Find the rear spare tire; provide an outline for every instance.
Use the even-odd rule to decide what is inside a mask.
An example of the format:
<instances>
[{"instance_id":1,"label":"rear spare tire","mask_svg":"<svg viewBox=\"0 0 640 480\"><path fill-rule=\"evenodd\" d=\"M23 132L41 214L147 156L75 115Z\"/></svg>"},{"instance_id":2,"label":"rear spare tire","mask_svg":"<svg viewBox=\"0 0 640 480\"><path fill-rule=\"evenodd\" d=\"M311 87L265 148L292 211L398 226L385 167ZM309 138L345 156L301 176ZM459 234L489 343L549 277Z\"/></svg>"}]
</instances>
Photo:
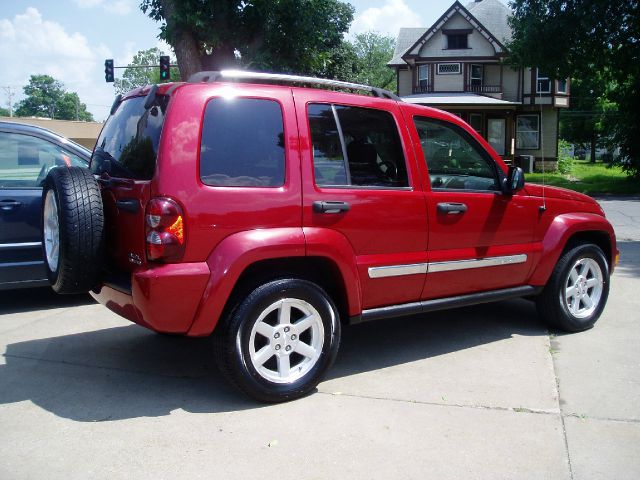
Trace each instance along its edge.
<instances>
[{"instance_id":1,"label":"rear spare tire","mask_svg":"<svg viewBox=\"0 0 640 480\"><path fill-rule=\"evenodd\" d=\"M102 264L104 218L102 201L99 186L89 170L78 167L57 167L50 171L43 184L43 216L42 220L43 250L47 275L52 287L57 293L68 294L88 292L99 282Z\"/></svg>"}]
</instances>

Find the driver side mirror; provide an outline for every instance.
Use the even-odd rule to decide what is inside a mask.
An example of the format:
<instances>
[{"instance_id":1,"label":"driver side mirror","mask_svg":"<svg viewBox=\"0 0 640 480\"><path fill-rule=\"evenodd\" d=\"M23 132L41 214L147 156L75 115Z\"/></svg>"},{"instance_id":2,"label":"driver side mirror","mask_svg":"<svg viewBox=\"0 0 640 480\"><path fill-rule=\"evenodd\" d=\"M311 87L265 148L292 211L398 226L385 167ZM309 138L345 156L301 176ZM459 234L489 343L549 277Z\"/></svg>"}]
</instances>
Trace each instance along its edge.
<instances>
[{"instance_id":1,"label":"driver side mirror","mask_svg":"<svg viewBox=\"0 0 640 480\"><path fill-rule=\"evenodd\" d=\"M508 175L504 183L504 192L508 194L513 194L523 188L525 183L523 170L519 167L510 166L508 171Z\"/></svg>"}]
</instances>

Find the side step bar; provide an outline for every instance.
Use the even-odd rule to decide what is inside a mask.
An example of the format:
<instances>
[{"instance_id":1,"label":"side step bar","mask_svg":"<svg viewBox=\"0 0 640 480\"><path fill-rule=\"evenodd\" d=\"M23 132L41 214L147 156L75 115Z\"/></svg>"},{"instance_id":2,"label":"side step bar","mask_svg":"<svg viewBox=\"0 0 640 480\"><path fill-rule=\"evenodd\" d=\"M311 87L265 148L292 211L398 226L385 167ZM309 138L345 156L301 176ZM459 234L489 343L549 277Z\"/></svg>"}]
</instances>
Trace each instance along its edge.
<instances>
[{"instance_id":1,"label":"side step bar","mask_svg":"<svg viewBox=\"0 0 640 480\"><path fill-rule=\"evenodd\" d=\"M445 298L423 301L364 310L361 315L355 316L350 318L350 324L354 324L361 323L366 321L384 319L430 312L440 310L467 306L533 295L540 293L544 287L525 286L509 288Z\"/></svg>"}]
</instances>

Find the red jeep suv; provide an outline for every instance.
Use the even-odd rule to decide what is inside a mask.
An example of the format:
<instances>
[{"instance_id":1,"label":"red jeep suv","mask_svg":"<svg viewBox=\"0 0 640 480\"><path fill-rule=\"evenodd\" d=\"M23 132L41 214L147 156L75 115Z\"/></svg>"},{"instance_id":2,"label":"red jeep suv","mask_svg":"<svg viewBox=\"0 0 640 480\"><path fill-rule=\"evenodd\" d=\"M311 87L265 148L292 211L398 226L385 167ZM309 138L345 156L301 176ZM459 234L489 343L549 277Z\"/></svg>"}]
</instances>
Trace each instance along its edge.
<instances>
[{"instance_id":1,"label":"red jeep suv","mask_svg":"<svg viewBox=\"0 0 640 480\"><path fill-rule=\"evenodd\" d=\"M337 356L341 324L386 318L523 296L534 299L542 318L552 326L574 332L592 327L606 304L610 276L618 257L614 232L595 200L569 190L524 184L522 169L508 167L481 137L458 117L432 108L407 104L388 91L356 84L304 77L238 72L203 72L186 82L141 88L117 98L93 152L90 169L53 169L44 187L44 243L49 279L58 293L88 291L111 310L136 323L159 332L197 336L213 335L218 364L229 381L260 401L284 401L312 391Z\"/></svg>"}]
</instances>

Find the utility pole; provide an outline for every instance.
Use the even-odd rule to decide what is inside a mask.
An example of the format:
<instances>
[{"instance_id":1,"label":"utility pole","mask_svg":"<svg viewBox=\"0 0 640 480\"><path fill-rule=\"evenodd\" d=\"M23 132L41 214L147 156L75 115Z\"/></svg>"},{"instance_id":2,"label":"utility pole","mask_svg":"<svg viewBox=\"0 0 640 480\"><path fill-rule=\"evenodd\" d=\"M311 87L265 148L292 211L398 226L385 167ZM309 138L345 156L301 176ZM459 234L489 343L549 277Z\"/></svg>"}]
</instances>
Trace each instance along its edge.
<instances>
[{"instance_id":1,"label":"utility pole","mask_svg":"<svg viewBox=\"0 0 640 480\"><path fill-rule=\"evenodd\" d=\"M10 117L13 117L13 98L15 93L14 92L13 87L9 86L3 86L2 88L5 92L8 98L8 104Z\"/></svg>"}]
</instances>

